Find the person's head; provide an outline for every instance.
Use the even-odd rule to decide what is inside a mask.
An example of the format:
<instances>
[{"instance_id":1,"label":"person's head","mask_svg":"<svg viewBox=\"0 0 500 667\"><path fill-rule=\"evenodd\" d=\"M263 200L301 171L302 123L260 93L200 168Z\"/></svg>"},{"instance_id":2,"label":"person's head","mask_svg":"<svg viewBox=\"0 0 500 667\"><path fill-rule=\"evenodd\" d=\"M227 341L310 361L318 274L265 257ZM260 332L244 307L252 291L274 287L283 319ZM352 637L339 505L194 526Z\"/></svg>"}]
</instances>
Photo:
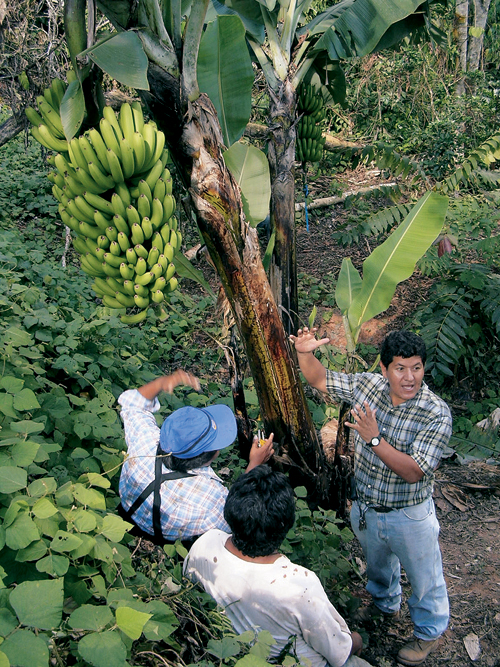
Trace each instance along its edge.
<instances>
[{"instance_id":1,"label":"person's head","mask_svg":"<svg viewBox=\"0 0 500 667\"><path fill-rule=\"evenodd\" d=\"M390 393L392 401L395 406L415 397L421 387L424 375L424 370L426 358L426 348L423 339L414 333L402 330L390 333L383 341L380 352L381 359L380 364L383 376L388 380L390 387Z\"/></svg>"},{"instance_id":2,"label":"person's head","mask_svg":"<svg viewBox=\"0 0 500 667\"><path fill-rule=\"evenodd\" d=\"M236 421L232 410L226 405L219 404L200 408L187 406L174 411L164 421L160 431L160 448L166 455L170 455L168 466L175 470L184 471L207 465L216 455L218 451L230 445L235 440L237 433Z\"/></svg>"},{"instance_id":3,"label":"person's head","mask_svg":"<svg viewBox=\"0 0 500 667\"><path fill-rule=\"evenodd\" d=\"M286 476L282 473L274 471L267 465L259 465L247 473L241 475L230 488L224 509L224 517L231 530L233 544L245 555L253 558L272 554L279 548L289 530L293 527L295 515L295 502L292 488Z\"/></svg>"}]
</instances>

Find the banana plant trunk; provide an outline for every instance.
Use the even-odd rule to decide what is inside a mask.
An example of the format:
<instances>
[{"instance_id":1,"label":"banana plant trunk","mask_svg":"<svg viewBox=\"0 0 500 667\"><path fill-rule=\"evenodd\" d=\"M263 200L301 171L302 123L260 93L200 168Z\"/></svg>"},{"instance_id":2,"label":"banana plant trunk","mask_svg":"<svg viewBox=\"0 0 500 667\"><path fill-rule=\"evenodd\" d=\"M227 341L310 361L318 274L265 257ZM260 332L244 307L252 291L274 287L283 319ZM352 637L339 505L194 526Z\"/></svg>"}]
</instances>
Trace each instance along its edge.
<instances>
[{"instance_id":1,"label":"banana plant trunk","mask_svg":"<svg viewBox=\"0 0 500 667\"><path fill-rule=\"evenodd\" d=\"M285 330L288 334L296 332L299 326L296 248L294 164L295 156L296 126L294 122L296 102L296 93L288 79L281 83L279 91L275 92L269 88L270 99L269 122L270 137L268 145L268 156L271 178L271 228L275 230L275 245L269 272L269 281L279 309Z\"/></svg>"},{"instance_id":2,"label":"banana plant trunk","mask_svg":"<svg viewBox=\"0 0 500 667\"><path fill-rule=\"evenodd\" d=\"M286 466L294 482L305 484L312 498L327 505L331 472L323 454L307 404L296 366L292 359L289 341L282 324L279 311L262 263L256 230L250 227L244 219L239 188L225 164L221 150L223 142L216 112L209 98L202 93L195 101L187 102L187 112L181 114L179 82L159 67L149 64L150 91L141 93L159 127L165 132L172 156L189 190L197 216L198 225L229 301L252 375L267 433L274 432L280 462Z\"/></svg>"}]
</instances>

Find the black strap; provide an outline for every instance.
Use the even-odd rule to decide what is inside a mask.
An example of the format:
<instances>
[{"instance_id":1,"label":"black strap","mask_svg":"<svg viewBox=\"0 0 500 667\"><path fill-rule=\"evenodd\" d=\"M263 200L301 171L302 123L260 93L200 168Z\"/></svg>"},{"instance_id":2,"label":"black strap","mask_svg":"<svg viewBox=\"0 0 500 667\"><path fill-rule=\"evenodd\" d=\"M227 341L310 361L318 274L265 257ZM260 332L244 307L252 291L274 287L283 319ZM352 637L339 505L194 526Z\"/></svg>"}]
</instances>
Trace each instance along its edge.
<instances>
[{"instance_id":1,"label":"black strap","mask_svg":"<svg viewBox=\"0 0 500 667\"><path fill-rule=\"evenodd\" d=\"M155 477L153 481L149 483L128 509L123 508L123 515L129 520L134 523L132 517L150 495L153 493L153 500L152 519L154 536L158 540L163 539L161 525L161 486L165 481L197 476L187 472L175 471L161 474L164 454L158 445L155 461Z\"/></svg>"}]
</instances>

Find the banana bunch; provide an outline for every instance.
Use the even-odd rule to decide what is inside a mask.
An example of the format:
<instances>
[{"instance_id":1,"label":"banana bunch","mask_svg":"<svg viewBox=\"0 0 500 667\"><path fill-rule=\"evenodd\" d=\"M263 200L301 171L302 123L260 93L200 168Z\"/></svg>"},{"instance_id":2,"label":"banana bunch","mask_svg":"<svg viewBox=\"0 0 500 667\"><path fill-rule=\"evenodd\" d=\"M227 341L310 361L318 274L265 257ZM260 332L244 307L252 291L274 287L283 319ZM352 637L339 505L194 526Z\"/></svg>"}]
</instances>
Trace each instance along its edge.
<instances>
[{"instance_id":1,"label":"banana bunch","mask_svg":"<svg viewBox=\"0 0 500 667\"><path fill-rule=\"evenodd\" d=\"M54 196L59 202L59 213L62 220L76 235L72 243L80 255L82 270L94 278L93 289L106 307L119 309L133 308L139 311L121 316L122 323L132 324L144 321L149 307L161 304L178 285L175 275L174 254L180 250L182 238L175 215L176 202L172 194L172 178L166 165L168 158L164 135L153 122L145 123L140 103L124 103L117 116L111 107L104 108L99 130L94 128L67 143L67 148L48 159L55 168L48 175Z\"/></svg>"},{"instance_id":2,"label":"banana bunch","mask_svg":"<svg viewBox=\"0 0 500 667\"><path fill-rule=\"evenodd\" d=\"M60 105L66 91L67 84L61 80L56 78L51 83L50 87L44 90L44 93L36 98L38 111L32 107L26 108L25 112L28 119L32 125L31 133L34 138L47 149L60 152L67 151L68 142L66 140L60 116Z\"/></svg>"},{"instance_id":3,"label":"banana bunch","mask_svg":"<svg viewBox=\"0 0 500 667\"><path fill-rule=\"evenodd\" d=\"M299 89L298 102L298 111L302 116L298 124L297 130L296 153L297 160L303 162L308 161L315 162L320 160L323 150L325 139L322 135L322 129L320 123L325 119L325 110L322 96L316 90L314 86L302 84Z\"/></svg>"}]
</instances>

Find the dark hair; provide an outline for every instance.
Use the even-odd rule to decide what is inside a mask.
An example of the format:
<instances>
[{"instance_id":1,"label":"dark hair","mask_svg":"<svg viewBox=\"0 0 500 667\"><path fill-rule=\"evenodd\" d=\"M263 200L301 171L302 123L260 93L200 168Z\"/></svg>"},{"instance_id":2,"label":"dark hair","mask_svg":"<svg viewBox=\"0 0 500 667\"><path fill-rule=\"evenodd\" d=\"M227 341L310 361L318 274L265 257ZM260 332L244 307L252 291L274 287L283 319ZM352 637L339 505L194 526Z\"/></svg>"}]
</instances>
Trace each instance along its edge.
<instances>
[{"instance_id":1,"label":"dark hair","mask_svg":"<svg viewBox=\"0 0 500 667\"><path fill-rule=\"evenodd\" d=\"M295 516L295 502L292 488L286 476L282 473L274 471L267 465L259 465L247 473L241 475L231 487L224 507L224 516L231 529L233 544L245 555L250 557L265 556L271 554L280 546L289 530L293 527Z\"/></svg>"},{"instance_id":2,"label":"dark hair","mask_svg":"<svg viewBox=\"0 0 500 667\"><path fill-rule=\"evenodd\" d=\"M206 451L208 452L203 452L197 456L192 458L184 459L179 458L172 454L168 455L164 457L164 464L172 471L186 472L189 470L201 467L210 462L217 451Z\"/></svg>"},{"instance_id":3,"label":"dark hair","mask_svg":"<svg viewBox=\"0 0 500 667\"><path fill-rule=\"evenodd\" d=\"M424 366L426 361L426 347L423 339L419 336L411 332L404 330L391 332L387 335L382 344L380 352L381 363L387 368L395 357L401 357L405 359L415 356L420 357Z\"/></svg>"}]
</instances>

